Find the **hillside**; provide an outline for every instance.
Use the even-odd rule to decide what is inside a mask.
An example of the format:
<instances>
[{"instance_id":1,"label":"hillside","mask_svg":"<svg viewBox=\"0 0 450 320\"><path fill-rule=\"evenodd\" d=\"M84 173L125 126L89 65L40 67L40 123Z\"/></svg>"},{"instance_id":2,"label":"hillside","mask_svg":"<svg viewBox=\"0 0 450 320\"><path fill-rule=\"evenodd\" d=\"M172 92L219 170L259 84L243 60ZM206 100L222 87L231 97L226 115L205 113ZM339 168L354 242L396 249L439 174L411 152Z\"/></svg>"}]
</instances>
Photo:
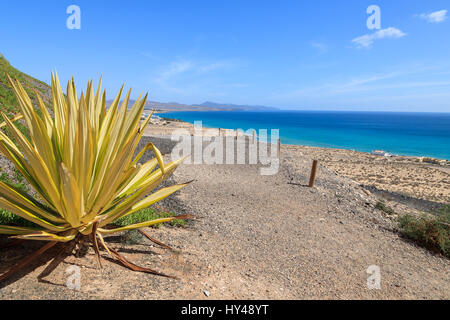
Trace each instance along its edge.
<instances>
[{"instance_id":1,"label":"hillside","mask_svg":"<svg viewBox=\"0 0 450 320\"><path fill-rule=\"evenodd\" d=\"M276 108L261 106L240 105L230 104L221 104L213 102L205 102L201 104L197 104L191 105L174 102L167 102L147 101L145 108L147 110L151 110L171 112L178 111L266 111L277 110ZM108 106L112 104L112 99L106 102ZM129 104L130 106L134 104L135 100L130 100Z\"/></svg>"},{"instance_id":2,"label":"hillside","mask_svg":"<svg viewBox=\"0 0 450 320\"><path fill-rule=\"evenodd\" d=\"M12 91L6 76L7 73L13 78L17 78L22 84L35 105L37 105L36 98L33 89L38 91L47 107L51 107L51 87L45 83L34 78L14 68L4 56L0 54L0 110L7 113L9 115L16 114L19 110L17 106L17 102Z\"/></svg>"},{"instance_id":3,"label":"hillside","mask_svg":"<svg viewBox=\"0 0 450 320\"><path fill-rule=\"evenodd\" d=\"M240 105L230 104L223 104L212 102L205 102L201 104L196 104L192 105L182 104L174 102L164 103L151 101L146 104L146 109L151 109L167 111L264 111L277 110L276 108L261 106Z\"/></svg>"},{"instance_id":4,"label":"hillside","mask_svg":"<svg viewBox=\"0 0 450 320\"><path fill-rule=\"evenodd\" d=\"M19 112L18 104L5 74L9 74L13 78L18 79L25 89L32 101L37 109L37 101L36 96L33 90L37 90L50 112L52 114L51 105L52 96L51 89L47 84L19 71L15 68L0 54L0 110L5 113L10 119ZM15 169L11 162L2 155L0 155L0 181L11 183L19 187L24 191L30 191L28 183L24 179L22 175ZM22 218L15 216L0 208L0 224L8 224L23 223ZM28 136L28 130L23 119L14 123L21 132ZM9 134L9 129L5 126L2 130ZM1 115L0 122L3 122ZM9 135L14 140L13 136Z\"/></svg>"},{"instance_id":5,"label":"hillside","mask_svg":"<svg viewBox=\"0 0 450 320\"><path fill-rule=\"evenodd\" d=\"M148 101L145 108L148 110L169 111L218 111L221 109L213 108L212 108L208 106L194 105L190 105L174 102L168 102L168 103L153 101Z\"/></svg>"},{"instance_id":6,"label":"hillside","mask_svg":"<svg viewBox=\"0 0 450 320\"><path fill-rule=\"evenodd\" d=\"M227 111L270 111L277 110L276 108L263 106L251 105L244 105L226 104L222 104L208 101L201 104L199 106L203 107L207 107Z\"/></svg>"}]
</instances>

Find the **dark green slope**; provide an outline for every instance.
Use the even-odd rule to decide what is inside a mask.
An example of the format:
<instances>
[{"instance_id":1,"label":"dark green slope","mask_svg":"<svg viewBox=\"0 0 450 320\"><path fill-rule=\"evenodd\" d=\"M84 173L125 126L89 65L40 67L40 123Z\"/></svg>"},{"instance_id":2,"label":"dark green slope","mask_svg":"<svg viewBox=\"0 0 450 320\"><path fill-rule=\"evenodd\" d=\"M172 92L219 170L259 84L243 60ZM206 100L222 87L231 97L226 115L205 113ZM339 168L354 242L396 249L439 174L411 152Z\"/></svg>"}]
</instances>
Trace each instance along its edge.
<instances>
[{"instance_id":1,"label":"dark green slope","mask_svg":"<svg viewBox=\"0 0 450 320\"><path fill-rule=\"evenodd\" d=\"M38 106L36 96L33 90L37 91L51 113L51 88L47 84L32 77L22 72L11 66L9 62L0 54L0 110L6 114L10 118L19 113L18 105L7 78L6 73L19 80L32 100L35 107L38 111ZM23 191L30 192L30 187L23 177L13 166L10 162L0 154L0 180L14 185ZM23 219L0 208L0 225L8 225L33 226L33 224L29 223ZM22 119L14 123L19 130L28 136L28 131ZM14 139L9 133L9 129L5 127L2 130L14 140ZM0 115L0 122L3 122L3 118ZM2 237L0 238L1 243Z\"/></svg>"},{"instance_id":2,"label":"dark green slope","mask_svg":"<svg viewBox=\"0 0 450 320\"><path fill-rule=\"evenodd\" d=\"M36 107L37 107L37 101L33 89L37 90L43 100L48 108L51 106L51 88L47 84L32 77L16 69L0 54L0 110L7 113L10 116L19 112L18 105L6 76L6 72L13 78L17 78L24 87Z\"/></svg>"}]
</instances>

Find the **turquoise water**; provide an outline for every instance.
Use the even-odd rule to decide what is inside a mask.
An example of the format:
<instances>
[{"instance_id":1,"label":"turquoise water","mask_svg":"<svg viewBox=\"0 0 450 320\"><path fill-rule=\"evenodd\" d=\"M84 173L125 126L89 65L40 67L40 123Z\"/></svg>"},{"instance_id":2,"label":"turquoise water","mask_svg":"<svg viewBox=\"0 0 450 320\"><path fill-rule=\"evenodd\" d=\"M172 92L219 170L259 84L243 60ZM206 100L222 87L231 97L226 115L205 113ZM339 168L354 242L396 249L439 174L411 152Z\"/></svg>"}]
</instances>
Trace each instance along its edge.
<instances>
[{"instance_id":1,"label":"turquoise water","mask_svg":"<svg viewBox=\"0 0 450 320\"><path fill-rule=\"evenodd\" d=\"M378 149L401 155L424 156L446 159L450 159L450 113L399 113L377 112L340 112L318 111L285 111L263 112L230 112L174 112L162 114L159 116L179 119L187 122L202 121L204 127L208 127L246 130L251 129L279 129L282 143L323 147L349 149L366 152Z\"/></svg>"}]
</instances>

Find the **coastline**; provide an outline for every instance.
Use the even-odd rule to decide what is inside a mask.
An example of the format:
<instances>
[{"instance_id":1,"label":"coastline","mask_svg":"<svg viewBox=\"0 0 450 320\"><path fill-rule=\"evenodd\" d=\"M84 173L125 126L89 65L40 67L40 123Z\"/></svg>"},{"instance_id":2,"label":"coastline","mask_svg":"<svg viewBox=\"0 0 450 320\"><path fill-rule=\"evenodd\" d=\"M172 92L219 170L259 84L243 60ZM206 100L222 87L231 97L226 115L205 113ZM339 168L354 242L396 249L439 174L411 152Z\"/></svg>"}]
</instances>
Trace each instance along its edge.
<instances>
[{"instance_id":1,"label":"coastline","mask_svg":"<svg viewBox=\"0 0 450 320\"><path fill-rule=\"evenodd\" d=\"M282 112L173 112L166 114L160 114L160 116L174 118L191 123L201 120L203 125L211 128L266 129L279 129L282 143L320 147L355 150L363 152L371 152L375 150L382 150L394 155L419 157L442 160L450 160L450 152L447 147L450 141L450 135L447 129L450 125L450 114L441 116L431 113L364 112L310 111L295 110Z\"/></svg>"},{"instance_id":2,"label":"coastline","mask_svg":"<svg viewBox=\"0 0 450 320\"><path fill-rule=\"evenodd\" d=\"M415 156L390 156L390 157L374 155L370 153L345 149L317 147L312 146L285 144L281 143L281 154L289 154L296 158L305 157L318 160L320 164L340 175L352 180L385 198L389 203L390 199L417 204L419 211L433 208L439 204L450 204L450 162ZM145 133L146 136L170 136L172 132L178 129L187 130L190 134L194 134L194 125L187 122L161 119L150 124ZM203 135L210 136L236 136L236 131L232 129L218 128L209 128L203 127ZM242 131L237 133L242 136Z\"/></svg>"},{"instance_id":3,"label":"coastline","mask_svg":"<svg viewBox=\"0 0 450 320\"><path fill-rule=\"evenodd\" d=\"M426 161L435 162L446 160L450 164L450 154L447 147L450 137L445 127L450 125L450 117L437 117L433 114L419 115L408 113L405 118L395 113L391 116L384 116L382 112L367 115L362 112L310 112L300 111L284 113L256 112L185 112L162 114L158 116L179 119L183 122L193 123L198 120L202 120L203 127L216 128L261 129L278 128L283 144L304 145L328 148L353 150L370 153L375 150L383 150L390 155L421 158Z\"/></svg>"},{"instance_id":4,"label":"coastline","mask_svg":"<svg viewBox=\"0 0 450 320\"><path fill-rule=\"evenodd\" d=\"M151 123L151 134L158 135L170 135L175 129L183 129L188 130L190 134L194 134L194 124L182 120L160 117L161 119ZM446 166L450 166L450 159L440 158L426 156L389 154L390 159L408 160ZM218 136L218 135L225 136L231 136L242 135L242 131L238 131L237 134L235 129L211 127L203 126L203 135ZM282 145L287 146L295 146L317 148L336 150L344 150L358 152L365 154L372 154L369 152L361 151L352 149L348 149L336 147L325 147L301 144L286 144L281 141ZM157 112L161 114L165 112Z\"/></svg>"}]
</instances>

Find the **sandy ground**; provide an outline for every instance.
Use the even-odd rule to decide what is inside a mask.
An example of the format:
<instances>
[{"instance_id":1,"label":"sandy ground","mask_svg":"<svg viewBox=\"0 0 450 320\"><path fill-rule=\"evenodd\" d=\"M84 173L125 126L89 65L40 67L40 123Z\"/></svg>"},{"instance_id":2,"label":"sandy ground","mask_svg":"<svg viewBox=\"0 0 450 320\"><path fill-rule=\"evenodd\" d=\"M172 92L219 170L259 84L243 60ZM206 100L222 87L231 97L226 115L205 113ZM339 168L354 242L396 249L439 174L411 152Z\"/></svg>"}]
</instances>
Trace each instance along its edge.
<instances>
[{"instance_id":1,"label":"sandy ground","mask_svg":"<svg viewBox=\"0 0 450 320\"><path fill-rule=\"evenodd\" d=\"M52 252L23 272L0 286L0 299L290 299L450 299L450 264L449 260L406 241L395 232L393 217L374 208L378 198L373 194L365 194L362 184L336 174L325 165L319 167L315 189L306 187L313 158L318 158L322 151L313 149L310 155L303 148L282 147L280 172L271 176L261 176L259 165L182 165L168 183L183 182L195 179L193 183L161 204L179 213L189 213L198 217L185 228L164 227L157 230L149 230L155 237L179 250L176 254L151 245L146 239L140 245L125 245L116 238L107 238L108 243L136 263L178 276L180 281L130 271L112 262L104 263L104 269L98 269L92 250L83 258L69 257L46 278L48 282L38 282L37 277L48 265ZM20 255L30 252L41 244L25 244L21 249L5 249L0 252L1 273L18 261ZM75 264L81 267L81 291L69 290L65 285L67 279L66 268ZM368 267L377 265L381 272L381 290L367 288ZM155 143L163 149L167 148L160 140ZM330 168L335 156L329 156Z\"/></svg>"}]
</instances>

